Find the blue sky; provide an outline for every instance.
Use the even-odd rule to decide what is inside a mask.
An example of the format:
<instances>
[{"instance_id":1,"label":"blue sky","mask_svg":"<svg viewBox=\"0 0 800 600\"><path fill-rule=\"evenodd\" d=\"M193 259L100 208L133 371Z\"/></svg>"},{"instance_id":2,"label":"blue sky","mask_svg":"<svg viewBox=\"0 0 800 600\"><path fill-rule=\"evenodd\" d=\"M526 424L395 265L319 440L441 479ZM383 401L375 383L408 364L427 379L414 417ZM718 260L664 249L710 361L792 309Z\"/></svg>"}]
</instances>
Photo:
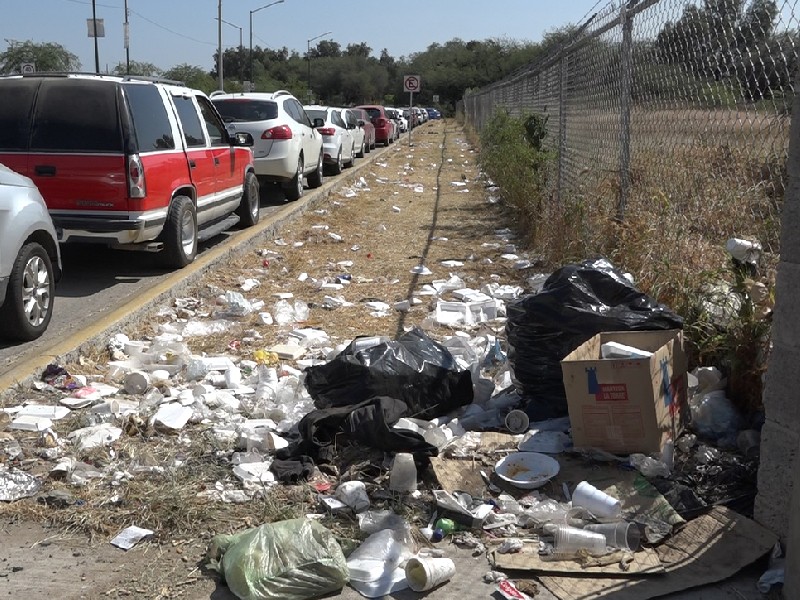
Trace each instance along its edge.
<instances>
[{"instance_id":1,"label":"blue sky","mask_svg":"<svg viewBox=\"0 0 800 600\"><path fill-rule=\"evenodd\" d=\"M503 38L525 41L539 41L544 33L567 24L580 22L590 13L607 4L607 0L406 0L371 2L360 0L285 0L253 14L253 46L276 48L285 46L302 54L306 51L307 40L329 31L323 38L338 42L344 48L351 43L367 42L376 57L384 47L396 58L425 50L431 43L443 43L458 36L465 41ZM219 0L128 0L131 60L152 63L164 70L185 62L210 71L218 45L217 15ZM0 0L0 51L5 51L11 41L56 42L78 56L85 71L94 71L94 42L87 35L86 20L92 16L92 0ZM105 37L98 40L101 71L125 61L123 28L125 0L96 0L97 19L104 19ZM241 32L244 47L248 48L250 11L269 4L271 0L222 0L222 19L234 25L222 23L223 48L238 46Z\"/></svg>"}]
</instances>

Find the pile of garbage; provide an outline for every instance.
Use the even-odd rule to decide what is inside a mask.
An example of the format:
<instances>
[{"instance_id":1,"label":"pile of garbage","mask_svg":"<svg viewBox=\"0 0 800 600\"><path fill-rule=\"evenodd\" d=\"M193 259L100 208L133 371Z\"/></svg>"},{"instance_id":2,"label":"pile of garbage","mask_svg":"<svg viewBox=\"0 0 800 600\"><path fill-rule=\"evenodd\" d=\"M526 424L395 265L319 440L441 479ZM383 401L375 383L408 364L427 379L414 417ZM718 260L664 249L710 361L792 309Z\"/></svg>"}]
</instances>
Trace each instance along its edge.
<instances>
[{"instance_id":1,"label":"pile of garbage","mask_svg":"<svg viewBox=\"0 0 800 600\"><path fill-rule=\"evenodd\" d=\"M174 315L151 340L133 340L119 333L107 342L111 359L102 375L86 376L50 364L33 388L51 402L27 401L2 409L0 425L0 500L10 502L38 495L55 504L48 479L82 487L93 481L117 482L176 465L130 464L109 469L78 458L97 448L111 456L120 437L182 436L183 431L201 425L221 446L229 445L230 479L211 483L202 493L211 502L246 503L278 486L314 482L319 511L306 517L269 524L213 539L208 558L238 597L303 599L317 597L349 585L367 597L377 597L409 587L422 593L445 583L455 575L455 562L446 556L444 541L497 557L518 554L548 563L563 561L618 573L636 572L638 557L670 537L684 523L725 500L739 503L754 493L754 471L758 455L758 431L746 426L724 394L725 382L714 368L693 371L688 392L692 429L669 441L660 453L619 456L599 448L573 448L558 360L598 331L681 328L680 317L638 292L607 260L593 260L536 280L539 290L525 297L519 288L493 284L471 291L455 276L429 285L431 295L453 294L436 302L428 320L457 330L438 342L419 326L394 339L367 334L337 345L319 328L304 327L310 308L301 301L280 297L270 309L234 290L218 296L214 310L203 312L199 300L179 297L165 314ZM286 328L285 343L259 349L248 360L235 353L211 356L192 354L185 340L222 331L242 316L253 315ZM336 537L317 520L342 513L354 516L365 539L346 557ZM437 460L478 471L478 486L440 481ZM387 500L413 501L425 507L412 523L389 508ZM501 571L486 574L506 597L526 598ZM132 525L114 544L127 549L153 531ZM377 465L373 480L360 480L352 468L354 457ZM30 454L49 464L49 473L36 476L21 466ZM508 344L481 324L508 324ZM58 423L80 424L65 434ZM402 310L406 307L375 306L371 310ZM642 492L651 499L647 508L640 503ZM258 342L257 332L248 332L250 344ZM255 284L243 281L242 291Z\"/></svg>"}]
</instances>

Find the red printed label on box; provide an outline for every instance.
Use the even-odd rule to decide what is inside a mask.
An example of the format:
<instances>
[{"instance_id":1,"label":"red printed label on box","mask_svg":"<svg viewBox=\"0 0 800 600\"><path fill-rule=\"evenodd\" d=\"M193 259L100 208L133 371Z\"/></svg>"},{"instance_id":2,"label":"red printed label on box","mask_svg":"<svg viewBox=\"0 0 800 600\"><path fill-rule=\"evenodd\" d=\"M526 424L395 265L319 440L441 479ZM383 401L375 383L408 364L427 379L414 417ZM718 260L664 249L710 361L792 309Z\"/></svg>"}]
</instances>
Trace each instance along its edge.
<instances>
[{"instance_id":1,"label":"red printed label on box","mask_svg":"<svg viewBox=\"0 0 800 600\"><path fill-rule=\"evenodd\" d=\"M627 385L623 383L619 383L617 384L598 384L598 389L595 396L597 402L628 402L628 396Z\"/></svg>"}]
</instances>

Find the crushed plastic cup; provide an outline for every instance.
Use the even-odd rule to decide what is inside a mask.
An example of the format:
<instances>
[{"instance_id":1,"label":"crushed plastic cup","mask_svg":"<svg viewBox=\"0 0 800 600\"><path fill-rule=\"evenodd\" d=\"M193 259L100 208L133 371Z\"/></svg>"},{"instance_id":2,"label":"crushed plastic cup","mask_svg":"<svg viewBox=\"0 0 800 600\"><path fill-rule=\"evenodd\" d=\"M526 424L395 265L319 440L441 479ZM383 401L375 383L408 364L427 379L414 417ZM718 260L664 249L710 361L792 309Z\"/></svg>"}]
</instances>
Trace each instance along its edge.
<instances>
[{"instance_id":1,"label":"crushed plastic cup","mask_svg":"<svg viewBox=\"0 0 800 600\"><path fill-rule=\"evenodd\" d=\"M554 550L557 555L569 555L574 554L582 550L586 550L591 555L599 556L607 553L607 543L606 538L602 533L598 533L565 525L557 525L554 534Z\"/></svg>"},{"instance_id":2,"label":"crushed plastic cup","mask_svg":"<svg viewBox=\"0 0 800 600\"><path fill-rule=\"evenodd\" d=\"M577 486L572 496L572 505L585 508L591 512L595 516L607 518L616 518L620 516L621 510L621 502L617 499L602 491L585 481L581 481Z\"/></svg>"},{"instance_id":3,"label":"crushed plastic cup","mask_svg":"<svg viewBox=\"0 0 800 600\"><path fill-rule=\"evenodd\" d=\"M406 578L410 588L414 591L421 592L430 590L450 580L455 574L455 565L452 559L447 558L425 557L411 557L406 564L405 570Z\"/></svg>"},{"instance_id":4,"label":"crushed plastic cup","mask_svg":"<svg viewBox=\"0 0 800 600\"><path fill-rule=\"evenodd\" d=\"M584 529L592 532L604 534L606 540L606 544L610 547L624 550L634 552L639 549L641 538L641 534L638 526L634 523L623 521L618 522L586 525Z\"/></svg>"}]
</instances>

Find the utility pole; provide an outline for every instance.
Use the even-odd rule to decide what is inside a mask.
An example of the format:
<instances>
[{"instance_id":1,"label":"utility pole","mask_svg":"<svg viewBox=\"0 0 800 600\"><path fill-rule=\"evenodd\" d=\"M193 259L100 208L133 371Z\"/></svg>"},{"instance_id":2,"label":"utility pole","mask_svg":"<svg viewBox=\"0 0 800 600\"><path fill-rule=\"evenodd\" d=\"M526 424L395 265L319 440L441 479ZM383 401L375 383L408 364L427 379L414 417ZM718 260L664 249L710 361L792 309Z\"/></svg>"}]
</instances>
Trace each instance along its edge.
<instances>
[{"instance_id":1,"label":"utility pole","mask_svg":"<svg viewBox=\"0 0 800 600\"><path fill-rule=\"evenodd\" d=\"M100 72L99 54L98 41L97 30L96 7L96 0L92 0L92 12L94 40L94 47L95 61L96 73L99 74Z\"/></svg>"},{"instance_id":2,"label":"utility pole","mask_svg":"<svg viewBox=\"0 0 800 600\"><path fill-rule=\"evenodd\" d=\"M218 0L218 86L219 90L224 90L223 75L223 61L222 38L222 0Z\"/></svg>"},{"instance_id":3,"label":"utility pole","mask_svg":"<svg viewBox=\"0 0 800 600\"><path fill-rule=\"evenodd\" d=\"M129 17L128 4L127 0L125 0L124 3L125 20L124 23L124 44L126 52L126 74L130 75L130 62L129 41L130 37L129 32Z\"/></svg>"}]
</instances>

